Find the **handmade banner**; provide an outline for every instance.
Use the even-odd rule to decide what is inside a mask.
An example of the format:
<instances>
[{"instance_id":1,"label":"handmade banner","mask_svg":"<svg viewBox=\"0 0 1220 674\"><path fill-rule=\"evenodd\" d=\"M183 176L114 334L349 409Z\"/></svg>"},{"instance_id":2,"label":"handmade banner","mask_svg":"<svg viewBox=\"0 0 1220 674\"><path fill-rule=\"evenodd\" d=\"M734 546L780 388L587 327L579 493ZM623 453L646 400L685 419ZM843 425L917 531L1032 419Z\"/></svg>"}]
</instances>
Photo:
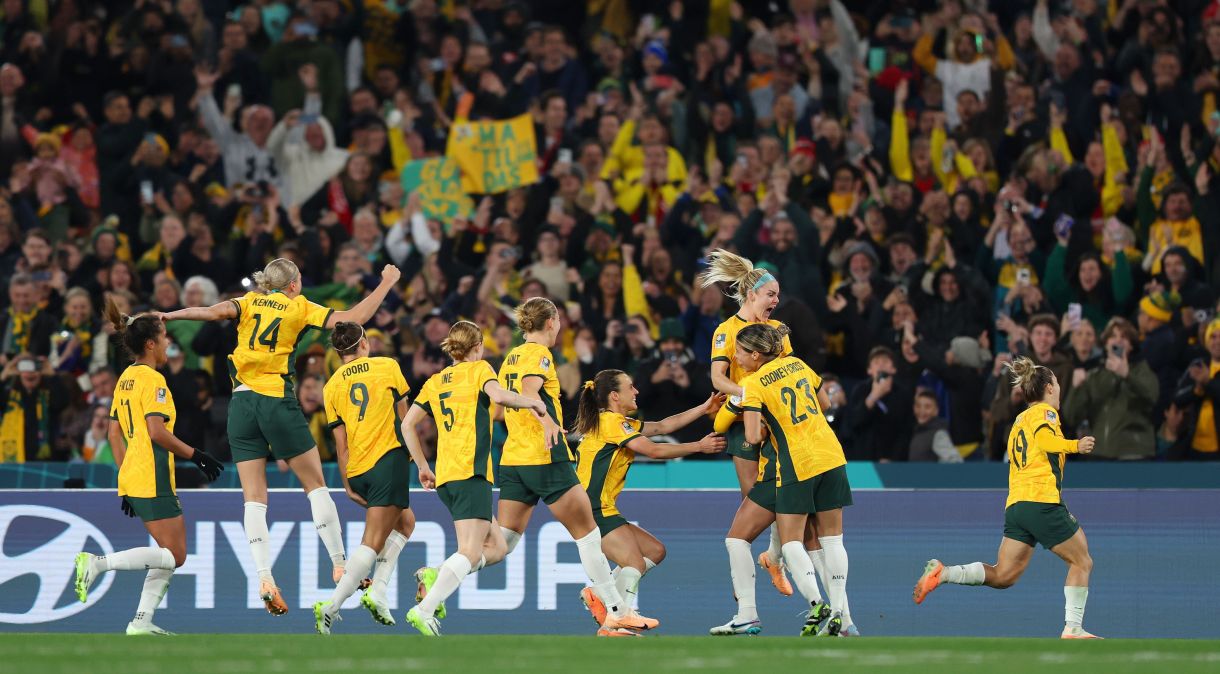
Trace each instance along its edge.
<instances>
[{"instance_id":1,"label":"handmade banner","mask_svg":"<svg viewBox=\"0 0 1220 674\"><path fill-rule=\"evenodd\" d=\"M446 154L460 166L462 188L468 194L493 194L537 182L539 178L536 162L536 149L533 122L529 115L522 115L512 119L500 121L458 122L451 128Z\"/></svg>"},{"instance_id":2,"label":"handmade banner","mask_svg":"<svg viewBox=\"0 0 1220 674\"><path fill-rule=\"evenodd\" d=\"M401 173L401 183L405 194L418 193L421 199L421 204L425 217L447 223L458 217L469 217L473 211L473 202L462 190L460 171L458 166L451 158L437 158L411 161L405 165Z\"/></svg>"}]
</instances>

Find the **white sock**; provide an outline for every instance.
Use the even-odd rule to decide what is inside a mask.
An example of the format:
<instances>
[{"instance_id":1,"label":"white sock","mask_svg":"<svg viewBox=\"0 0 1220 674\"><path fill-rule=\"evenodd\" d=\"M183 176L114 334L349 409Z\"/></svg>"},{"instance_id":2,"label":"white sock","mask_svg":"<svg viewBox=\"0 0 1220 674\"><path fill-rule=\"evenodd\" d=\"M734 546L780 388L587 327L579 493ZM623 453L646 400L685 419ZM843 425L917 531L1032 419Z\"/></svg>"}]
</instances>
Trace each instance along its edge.
<instances>
[{"instance_id":1,"label":"white sock","mask_svg":"<svg viewBox=\"0 0 1220 674\"><path fill-rule=\"evenodd\" d=\"M340 520L334 502L328 489L321 487L308 493L312 514L313 522L333 564L338 567L344 566L345 557Z\"/></svg>"},{"instance_id":2,"label":"white sock","mask_svg":"<svg viewBox=\"0 0 1220 674\"><path fill-rule=\"evenodd\" d=\"M125 550L108 555L94 558L95 572L125 570L143 570L158 569L172 571L176 566L173 556L168 549L157 547L142 547Z\"/></svg>"},{"instance_id":3,"label":"white sock","mask_svg":"<svg viewBox=\"0 0 1220 674\"><path fill-rule=\"evenodd\" d=\"M462 581L471 571L472 567L468 558L460 553L456 553L444 561L438 571L437 579L431 589L418 606L420 612L425 618L433 615L440 603L446 599L458 588Z\"/></svg>"},{"instance_id":4,"label":"white sock","mask_svg":"<svg viewBox=\"0 0 1220 674\"><path fill-rule=\"evenodd\" d=\"M506 542L507 548L506 555L511 554L522 538L522 534L504 527L500 527L501 531Z\"/></svg>"},{"instance_id":5,"label":"white sock","mask_svg":"<svg viewBox=\"0 0 1220 674\"><path fill-rule=\"evenodd\" d=\"M815 570L802 541L792 541L782 546L782 550L787 566L798 589L807 601L811 604L822 601L822 595L817 586Z\"/></svg>"},{"instance_id":6,"label":"white sock","mask_svg":"<svg viewBox=\"0 0 1220 674\"><path fill-rule=\"evenodd\" d=\"M946 566L942 572L941 577L941 582L945 583L977 586L983 584L985 580L985 569L983 563L979 562L975 562L966 565Z\"/></svg>"},{"instance_id":7,"label":"white sock","mask_svg":"<svg viewBox=\"0 0 1220 674\"><path fill-rule=\"evenodd\" d=\"M644 574L646 574L659 564L650 559L646 557L643 557L645 566Z\"/></svg>"},{"instance_id":8,"label":"white sock","mask_svg":"<svg viewBox=\"0 0 1220 674\"><path fill-rule=\"evenodd\" d=\"M815 550L808 550L808 555L815 569L816 575L823 588L827 586L828 578L825 563L825 550L820 548Z\"/></svg>"},{"instance_id":9,"label":"white sock","mask_svg":"<svg viewBox=\"0 0 1220 674\"><path fill-rule=\"evenodd\" d=\"M725 543L728 553L732 584L738 605L735 622L746 622L758 619L755 594L755 566L752 554L750 543L742 539L726 538Z\"/></svg>"},{"instance_id":10,"label":"white sock","mask_svg":"<svg viewBox=\"0 0 1220 674\"><path fill-rule=\"evenodd\" d=\"M768 552L768 556L772 563L779 564L782 568L785 563L783 558L782 545L778 532L778 525L772 524L770 528L770 534Z\"/></svg>"},{"instance_id":11,"label":"white sock","mask_svg":"<svg viewBox=\"0 0 1220 674\"><path fill-rule=\"evenodd\" d=\"M1088 594L1088 586L1064 586L1065 606L1065 623L1067 627L1073 627L1078 628L1082 627L1083 620Z\"/></svg>"},{"instance_id":12,"label":"white sock","mask_svg":"<svg viewBox=\"0 0 1220 674\"><path fill-rule=\"evenodd\" d=\"M487 566L487 560L485 555L481 554L478 564L474 567L473 572L477 572L477 571L481 570Z\"/></svg>"},{"instance_id":13,"label":"white sock","mask_svg":"<svg viewBox=\"0 0 1220 674\"><path fill-rule=\"evenodd\" d=\"M378 555L372 548L360 544L348 561L344 572L330 598L331 605L328 611L332 616L338 614L340 607L358 588L361 582L372 569Z\"/></svg>"},{"instance_id":14,"label":"white sock","mask_svg":"<svg viewBox=\"0 0 1220 674\"><path fill-rule=\"evenodd\" d=\"M259 502L244 502L244 528L259 578L263 581L274 583L270 561L269 538L269 531L267 523L267 505Z\"/></svg>"},{"instance_id":15,"label":"white sock","mask_svg":"<svg viewBox=\"0 0 1220 674\"><path fill-rule=\"evenodd\" d=\"M173 570L155 568L148 571L143 587L136 615L133 622L138 625L143 626L150 624L155 611L168 589L168 585L173 574Z\"/></svg>"},{"instance_id":16,"label":"white sock","mask_svg":"<svg viewBox=\"0 0 1220 674\"><path fill-rule=\"evenodd\" d=\"M386 594L386 590L389 579L395 568L399 556L408 539L398 531L394 530L390 533L376 561L376 565L372 579L371 591L374 597L384 601Z\"/></svg>"},{"instance_id":17,"label":"white sock","mask_svg":"<svg viewBox=\"0 0 1220 674\"><path fill-rule=\"evenodd\" d=\"M619 594L627 605L631 606L638 593L638 585L643 575L641 572L633 567L620 567L614 572L615 587Z\"/></svg>"},{"instance_id":18,"label":"white sock","mask_svg":"<svg viewBox=\"0 0 1220 674\"><path fill-rule=\"evenodd\" d=\"M818 537L825 555L826 579L825 584L832 610L840 612L843 626L851 625L849 604L846 589L849 566L848 554L843 544L843 535Z\"/></svg>"},{"instance_id":19,"label":"white sock","mask_svg":"<svg viewBox=\"0 0 1220 674\"><path fill-rule=\"evenodd\" d=\"M592 589L605 606L608 612L616 617L620 616L630 610L630 605L625 602L617 589L606 558L601 548L601 537L599 529L595 528L586 535L576 541L577 549L583 568L592 582Z\"/></svg>"}]
</instances>

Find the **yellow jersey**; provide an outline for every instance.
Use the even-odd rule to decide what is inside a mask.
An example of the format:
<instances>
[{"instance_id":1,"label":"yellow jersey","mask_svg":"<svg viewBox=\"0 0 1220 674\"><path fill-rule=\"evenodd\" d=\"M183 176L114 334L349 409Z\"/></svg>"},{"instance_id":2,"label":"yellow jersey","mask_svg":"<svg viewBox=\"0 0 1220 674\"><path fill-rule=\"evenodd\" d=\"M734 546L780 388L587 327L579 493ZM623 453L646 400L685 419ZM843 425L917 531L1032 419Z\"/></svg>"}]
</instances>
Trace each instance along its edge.
<instances>
[{"instance_id":1,"label":"yellow jersey","mask_svg":"<svg viewBox=\"0 0 1220 674\"><path fill-rule=\"evenodd\" d=\"M504 414L508 436L503 448L501 465L545 465L558 462L571 462L574 458L563 433L553 447L546 446L542 424L531 410L505 409ZM525 378L534 377L540 378L543 382L538 394L552 417L562 428L563 422L560 401L560 388L551 352L547 347L534 343L526 342L512 349L504 360L499 373L499 384L508 390L520 393Z\"/></svg>"},{"instance_id":2,"label":"yellow jersey","mask_svg":"<svg viewBox=\"0 0 1220 674\"><path fill-rule=\"evenodd\" d=\"M396 360L384 357L364 357L352 360L335 371L324 387L324 404L330 427L344 426L347 440L348 456L346 473L348 477L359 475L371 469L383 455L394 449L406 446L401 436L397 402L407 396L409 387Z\"/></svg>"},{"instance_id":3,"label":"yellow jersey","mask_svg":"<svg viewBox=\"0 0 1220 674\"><path fill-rule=\"evenodd\" d=\"M626 446L629 442L641 436L642 421L629 418L619 413L603 410L599 415L598 427L583 437L578 448L577 475L582 485L588 492L594 512L604 516L620 514L615 502L624 487L627 473L634 460L635 452Z\"/></svg>"},{"instance_id":4,"label":"yellow jersey","mask_svg":"<svg viewBox=\"0 0 1220 674\"><path fill-rule=\"evenodd\" d=\"M478 476L494 482L491 451L493 431L491 416L491 400L483 387L490 381L496 381L496 374L487 361L479 360L472 362L458 362L433 375L425 382L413 404L418 406L435 419L438 431L437 452L435 473L437 486Z\"/></svg>"},{"instance_id":5,"label":"yellow jersey","mask_svg":"<svg viewBox=\"0 0 1220 674\"><path fill-rule=\"evenodd\" d=\"M735 383L739 383L745 374L737 364L734 357L736 344L736 336L739 331L752 323L736 314L717 327L713 337L711 355L712 362L723 361L729 364L728 377ZM789 337L785 334L783 356L791 355L793 351ZM765 324L778 328L783 325L781 321L769 320Z\"/></svg>"},{"instance_id":6,"label":"yellow jersey","mask_svg":"<svg viewBox=\"0 0 1220 674\"><path fill-rule=\"evenodd\" d=\"M760 412L769 430L769 443L775 454L777 487L811 478L846 464L845 454L837 438L821 412L816 393L822 382L821 377L797 357L785 356L771 361L739 382L743 389L742 410Z\"/></svg>"},{"instance_id":7,"label":"yellow jersey","mask_svg":"<svg viewBox=\"0 0 1220 674\"><path fill-rule=\"evenodd\" d=\"M176 486L174 471L174 455L167 449L151 441L145 418L152 416L164 417L166 428L172 433L176 417L174 402L163 374L145 364L133 364L125 369L115 387L109 418L118 422L126 445L126 452L118 474L118 495L145 498L174 495Z\"/></svg>"},{"instance_id":8,"label":"yellow jersey","mask_svg":"<svg viewBox=\"0 0 1220 674\"><path fill-rule=\"evenodd\" d=\"M316 304L301 296L290 299L280 291L267 294L249 292L244 296L230 300L238 310L238 333L237 348L229 357L230 374L235 386L243 384L259 394L271 397L284 397L292 395L294 367L293 353L303 333L309 329L324 329L333 309Z\"/></svg>"},{"instance_id":9,"label":"yellow jersey","mask_svg":"<svg viewBox=\"0 0 1220 674\"><path fill-rule=\"evenodd\" d=\"M1058 413L1048 404L1040 402L1032 405L1017 416L1013 423L1008 440L1009 456L1009 493L1005 508L1017 502L1032 502L1056 504L1062 503L1061 486L1066 453L1078 452L1078 441L1064 439Z\"/></svg>"},{"instance_id":10,"label":"yellow jersey","mask_svg":"<svg viewBox=\"0 0 1220 674\"><path fill-rule=\"evenodd\" d=\"M761 482L774 481L776 477L776 456L774 446L769 442L763 442L759 448L758 471L756 481ZM740 423L739 417L743 412L740 405L742 401L734 396L729 398L717 414L716 427L719 431L721 427L721 419L728 417L737 417L725 425Z\"/></svg>"}]
</instances>

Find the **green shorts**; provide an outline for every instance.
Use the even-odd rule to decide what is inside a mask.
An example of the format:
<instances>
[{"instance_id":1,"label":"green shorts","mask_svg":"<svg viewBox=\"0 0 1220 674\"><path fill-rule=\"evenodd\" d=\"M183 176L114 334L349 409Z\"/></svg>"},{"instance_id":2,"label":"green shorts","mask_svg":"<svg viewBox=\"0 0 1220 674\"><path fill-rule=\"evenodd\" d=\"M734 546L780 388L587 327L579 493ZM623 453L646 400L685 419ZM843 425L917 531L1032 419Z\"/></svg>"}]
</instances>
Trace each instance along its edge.
<instances>
[{"instance_id":1,"label":"green shorts","mask_svg":"<svg viewBox=\"0 0 1220 674\"><path fill-rule=\"evenodd\" d=\"M348 478L348 482L354 492L366 501L368 507L385 507L394 506L405 509L409 507L410 481L410 468L411 462L405 449L400 447L388 452L380 458L372 468L360 474Z\"/></svg>"},{"instance_id":2,"label":"green shorts","mask_svg":"<svg viewBox=\"0 0 1220 674\"><path fill-rule=\"evenodd\" d=\"M726 446L726 453L731 456L738 457L749 461L758 462L760 457L760 451L758 446L747 443L745 439L744 423L740 422L731 425L725 434Z\"/></svg>"},{"instance_id":3,"label":"green shorts","mask_svg":"<svg viewBox=\"0 0 1220 674\"><path fill-rule=\"evenodd\" d=\"M1005 511L1004 537L1015 540L1033 547L1038 543L1049 549L1071 538L1080 528L1078 521L1063 504L1056 504L1021 501L1008 506Z\"/></svg>"},{"instance_id":4,"label":"green shorts","mask_svg":"<svg viewBox=\"0 0 1220 674\"><path fill-rule=\"evenodd\" d=\"M776 510L777 493L775 480L767 480L760 482L756 482L748 493L749 500L766 510L774 513Z\"/></svg>"},{"instance_id":5,"label":"green shorts","mask_svg":"<svg viewBox=\"0 0 1220 674\"><path fill-rule=\"evenodd\" d=\"M167 495L147 498L128 496L123 497L130 505L132 509L141 520L145 522L174 518L183 515L179 499L176 495Z\"/></svg>"},{"instance_id":6,"label":"green shorts","mask_svg":"<svg viewBox=\"0 0 1220 674\"><path fill-rule=\"evenodd\" d=\"M475 476L463 480L449 481L437 487L436 491L441 501L449 511L454 521L477 519L491 521L493 517L492 498L492 485L485 477Z\"/></svg>"},{"instance_id":7,"label":"green shorts","mask_svg":"<svg viewBox=\"0 0 1220 674\"><path fill-rule=\"evenodd\" d=\"M286 460L309 451L316 445L297 398L293 395L278 398L267 396L251 391L238 391L233 394L229 407L227 424L228 436L234 462L271 458L277 460Z\"/></svg>"},{"instance_id":8,"label":"green shorts","mask_svg":"<svg viewBox=\"0 0 1220 674\"><path fill-rule=\"evenodd\" d=\"M847 476L846 466L840 466L805 480L781 486L777 489L776 506L775 512L783 514L812 514L842 508L853 504L851 491Z\"/></svg>"},{"instance_id":9,"label":"green shorts","mask_svg":"<svg viewBox=\"0 0 1220 674\"><path fill-rule=\"evenodd\" d=\"M562 461L543 465L523 465L501 466L497 478L501 500L505 499L534 505L541 499L546 505L551 505L573 487L581 485L572 462Z\"/></svg>"},{"instance_id":10,"label":"green shorts","mask_svg":"<svg viewBox=\"0 0 1220 674\"><path fill-rule=\"evenodd\" d=\"M593 515L601 536L605 536L616 529L630 523L620 514L606 515L602 515L600 511L595 508Z\"/></svg>"}]
</instances>

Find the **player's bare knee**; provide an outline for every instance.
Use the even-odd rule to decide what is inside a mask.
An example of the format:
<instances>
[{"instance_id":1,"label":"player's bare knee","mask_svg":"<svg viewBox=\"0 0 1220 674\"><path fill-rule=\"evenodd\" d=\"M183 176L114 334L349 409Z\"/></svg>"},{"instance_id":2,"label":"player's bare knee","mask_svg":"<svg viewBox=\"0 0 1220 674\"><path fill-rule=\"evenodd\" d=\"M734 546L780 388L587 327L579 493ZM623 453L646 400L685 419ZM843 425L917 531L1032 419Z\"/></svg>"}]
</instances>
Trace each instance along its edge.
<instances>
[{"instance_id":1,"label":"player's bare knee","mask_svg":"<svg viewBox=\"0 0 1220 674\"><path fill-rule=\"evenodd\" d=\"M185 546L185 543L181 546L175 546L170 550L174 560L175 569L180 568L185 564L187 557Z\"/></svg>"},{"instance_id":2,"label":"player's bare knee","mask_svg":"<svg viewBox=\"0 0 1220 674\"><path fill-rule=\"evenodd\" d=\"M405 537L410 538L416 525L416 521L410 510L404 511L403 516L400 517L396 525L395 530Z\"/></svg>"},{"instance_id":3,"label":"player's bare knee","mask_svg":"<svg viewBox=\"0 0 1220 674\"><path fill-rule=\"evenodd\" d=\"M657 546L654 548L645 552L645 556L652 561L654 565L660 565L667 555L667 550L664 544L658 542Z\"/></svg>"},{"instance_id":4,"label":"player's bare knee","mask_svg":"<svg viewBox=\"0 0 1220 674\"><path fill-rule=\"evenodd\" d=\"M1093 558L1087 553L1085 553L1073 565L1085 573L1090 573L1093 567Z\"/></svg>"}]
</instances>

